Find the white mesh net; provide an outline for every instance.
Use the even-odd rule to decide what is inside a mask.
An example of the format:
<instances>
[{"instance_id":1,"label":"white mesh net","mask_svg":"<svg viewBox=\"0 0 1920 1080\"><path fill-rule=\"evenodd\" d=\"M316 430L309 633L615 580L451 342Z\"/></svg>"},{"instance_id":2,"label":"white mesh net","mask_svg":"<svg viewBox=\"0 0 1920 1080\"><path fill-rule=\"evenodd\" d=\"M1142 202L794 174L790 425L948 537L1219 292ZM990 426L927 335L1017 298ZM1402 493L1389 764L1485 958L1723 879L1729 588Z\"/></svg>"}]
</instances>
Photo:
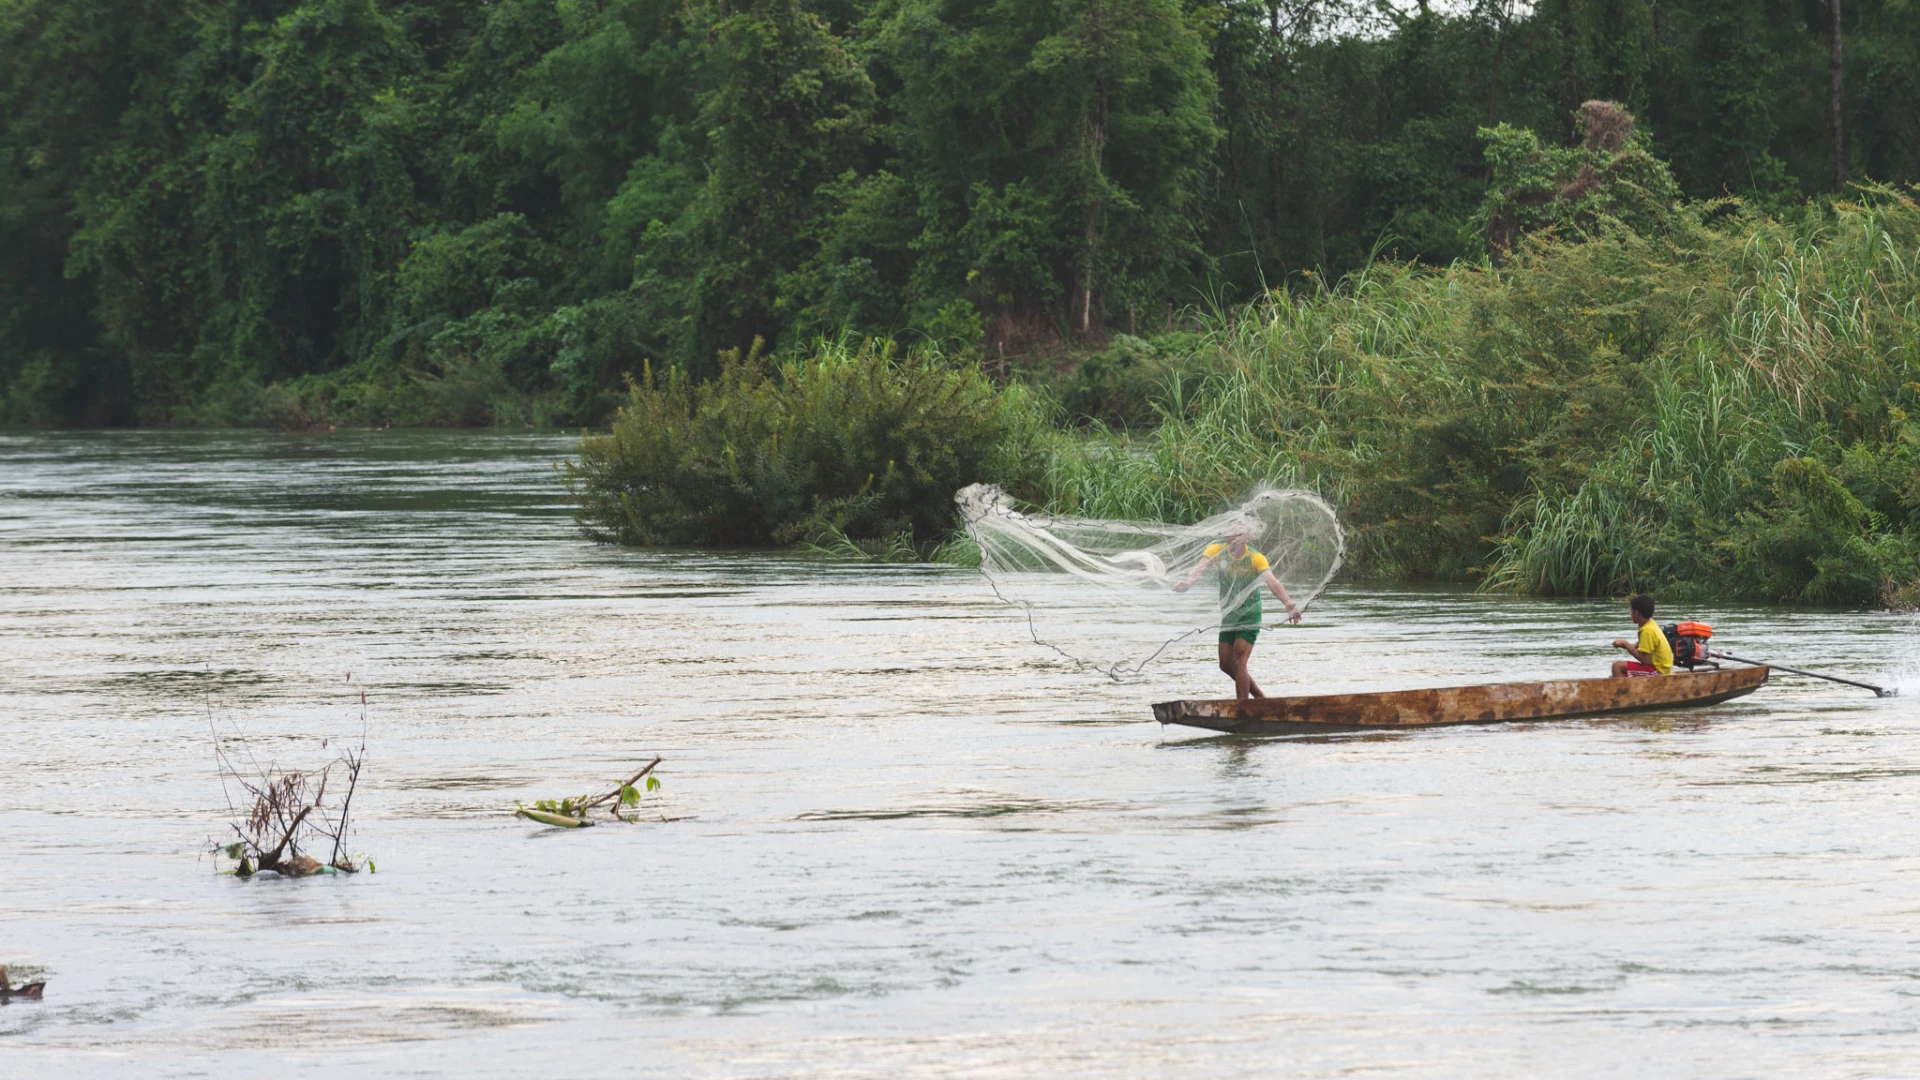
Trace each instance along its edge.
<instances>
[{"instance_id":1,"label":"white mesh net","mask_svg":"<svg viewBox=\"0 0 1920 1080\"><path fill-rule=\"evenodd\" d=\"M1235 509L1191 525L1072 518L1021 512L997 486L975 484L956 493L956 503L981 553L981 568L1000 598L1027 611L1035 641L1116 678L1131 675L1189 643L1215 640L1216 631L1277 625L1306 608L1320 593L1344 560L1344 536L1333 509L1320 497L1304 491L1264 489Z\"/></svg>"}]
</instances>

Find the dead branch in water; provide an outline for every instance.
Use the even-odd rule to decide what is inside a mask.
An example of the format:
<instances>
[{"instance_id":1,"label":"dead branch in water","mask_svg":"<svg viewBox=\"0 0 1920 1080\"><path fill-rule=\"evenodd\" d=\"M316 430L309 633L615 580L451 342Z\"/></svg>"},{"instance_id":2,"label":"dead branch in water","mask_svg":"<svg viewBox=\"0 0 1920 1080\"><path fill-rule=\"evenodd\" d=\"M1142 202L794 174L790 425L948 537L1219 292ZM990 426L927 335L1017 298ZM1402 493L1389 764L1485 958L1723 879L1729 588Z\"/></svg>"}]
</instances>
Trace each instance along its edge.
<instances>
[{"instance_id":1,"label":"dead branch in water","mask_svg":"<svg viewBox=\"0 0 1920 1080\"><path fill-rule=\"evenodd\" d=\"M365 758L365 691L360 691L362 730L361 744L315 770L283 769L271 763L261 766L237 729L229 738L238 740L250 767L244 773L228 754L209 700L208 713L223 790L228 792L229 825L238 839L222 849L239 863L236 873L242 877L269 870L288 876L307 876L327 868L349 874L359 869L342 851L350 823L350 807ZM337 806L328 803L327 794L337 768L346 775L346 791ZM328 861L323 863L304 852L302 846L333 842ZM238 786L251 801L243 816L232 801L230 783ZM323 749L331 740L322 739Z\"/></svg>"}]
</instances>

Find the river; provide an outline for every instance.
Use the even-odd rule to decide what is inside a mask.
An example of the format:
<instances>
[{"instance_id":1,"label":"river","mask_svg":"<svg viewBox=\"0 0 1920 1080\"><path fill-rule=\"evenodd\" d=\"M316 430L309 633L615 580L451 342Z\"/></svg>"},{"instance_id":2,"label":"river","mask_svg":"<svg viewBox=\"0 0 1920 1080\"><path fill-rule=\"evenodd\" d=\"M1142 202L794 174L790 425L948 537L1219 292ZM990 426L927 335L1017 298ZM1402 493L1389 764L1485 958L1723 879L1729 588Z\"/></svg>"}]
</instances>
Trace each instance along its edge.
<instances>
[{"instance_id":1,"label":"river","mask_svg":"<svg viewBox=\"0 0 1920 1080\"><path fill-rule=\"evenodd\" d=\"M1148 702L1223 690L1203 645L1127 685L1080 673L1028 640L1023 623L965 569L835 563L770 552L641 552L592 545L575 531L553 470L572 443L549 435L397 432L0 434L0 961L48 980L45 1001L0 1005L0 1072L10 1077L295 1075L517 1077L1901 1076L1920 1062L1920 703L1785 676L1753 696L1709 709L1629 718L1313 739L1222 738L1152 723ZM1253 666L1269 691L1410 686L1600 673L1630 629L1622 605L1477 596L1459 590L1334 587L1299 628L1264 635ZM369 750L351 845L377 872L302 881L224 877L210 854L228 815L209 728L242 732L258 760L313 764L362 735ZM1695 607L1730 646L1856 677L1920 683L1912 622L1896 615ZM510 817L515 800L584 793L658 755L664 758L640 823L562 832Z\"/></svg>"}]
</instances>

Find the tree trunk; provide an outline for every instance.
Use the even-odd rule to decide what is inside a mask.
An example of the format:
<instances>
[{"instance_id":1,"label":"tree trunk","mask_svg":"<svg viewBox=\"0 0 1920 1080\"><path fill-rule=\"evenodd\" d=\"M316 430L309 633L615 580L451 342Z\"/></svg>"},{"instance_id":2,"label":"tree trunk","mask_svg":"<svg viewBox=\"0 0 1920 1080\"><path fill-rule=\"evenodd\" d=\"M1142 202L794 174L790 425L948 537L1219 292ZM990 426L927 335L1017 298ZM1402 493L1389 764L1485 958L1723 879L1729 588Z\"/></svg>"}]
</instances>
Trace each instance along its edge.
<instances>
[{"instance_id":1,"label":"tree trunk","mask_svg":"<svg viewBox=\"0 0 1920 1080\"><path fill-rule=\"evenodd\" d=\"M1490 67L1489 78L1489 91L1486 118L1487 127L1494 125L1497 107L1497 89L1502 67L1507 36L1504 21L1496 18L1494 29L1497 38L1495 53ZM1489 179L1491 174L1489 166Z\"/></svg>"},{"instance_id":2,"label":"tree trunk","mask_svg":"<svg viewBox=\"0 0 1920 1080\"><path fill-rule=\"evenodd\" d=\"M1080 308L1079 329L1082 334L1090 333L1091 322L1091 296L1095 286L1100 217L1104 143L1107 132L1109 93L1104 71L1106 40L1100 4L1097 0L1090 7L1090 37L1096 44L1095 95L1089 129L1089 155L1084 232L1084 262L1080 277Z\"/></svg>"},{"instance_id":3,"label":"tree trunk","mask_svg":"<svg viewBox=\"0 0 1920 1080\"><path fill-rule=\"evenodd\" d=\"M1841 0L1828 0L1830 27L1830 106L1833 137L1834 179L1836 190L1844 190L1847 178L1847 161L1843 114L1843 60Z\"/></svg>"},{"instance_id":4,"label":"tree trunk","mask_svg":"<svg viewBox=\"0 0 1920 1080\"><path fill-rule=\"evenodd\" d=\"M1080 330L1083 334L1090 332L1091 296L1095 281L1099 235L1099 217L1102 206L1098 193L1103 165L1103 151L1107 125L1108 93L1103 80L1098 90L1091 132L1091 169L1089 175L1090 190L1086 210L1084 241L1085 245L1085 266L1081 279L1082 295Z\"/></svg>"}]
</instances>

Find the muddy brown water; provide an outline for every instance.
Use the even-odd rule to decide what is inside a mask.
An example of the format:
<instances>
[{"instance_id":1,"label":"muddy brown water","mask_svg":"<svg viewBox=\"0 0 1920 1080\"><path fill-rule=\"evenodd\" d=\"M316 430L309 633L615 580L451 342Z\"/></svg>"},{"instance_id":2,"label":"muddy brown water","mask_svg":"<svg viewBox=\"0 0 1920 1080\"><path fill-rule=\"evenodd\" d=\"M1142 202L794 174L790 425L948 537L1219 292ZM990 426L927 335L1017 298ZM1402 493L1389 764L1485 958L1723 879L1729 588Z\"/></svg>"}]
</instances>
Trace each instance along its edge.
<instances>
[{"instance_id":1,"label":"muddy brown water","mask_svg":"<svg viewBox=\"0 0 1920 1080\"><path fill-rule=\"evenodd\" d=\"M1204 644L1130 685L1080 673L1026 639L1024 623L966 570L824 562L775 553L634 552L586 544L573 528L552 470L571 442L550 436L449 433L0 435L0 964L49 984L44 1002L0 1005L0 1075L33 1077L287 1075L555 1077L1905 1076L1920 1054L1920 697L1887 699L1797 678L1712 709L1610 719L1315 739L1244 739L1156 726L1149 702L1220 691ZM1269 691L1380 689L1598 673L1627 627L1616 605L1344 585L1315 605L1304 627L1265 634L1253 662ZM210 856L227 809L210 748L209 709L269 761L318 761L321 740L359 737L363 685L369 760L352 850L372 855L377 873L300 882L220 877ZM1741 649L1865 679L1916 683L1913 623L1897 616L1718 606L1689 608ZM508 817L514 801L583 792L663 754L650 824L560 832Z\"/></svg>"}]
</instances>

